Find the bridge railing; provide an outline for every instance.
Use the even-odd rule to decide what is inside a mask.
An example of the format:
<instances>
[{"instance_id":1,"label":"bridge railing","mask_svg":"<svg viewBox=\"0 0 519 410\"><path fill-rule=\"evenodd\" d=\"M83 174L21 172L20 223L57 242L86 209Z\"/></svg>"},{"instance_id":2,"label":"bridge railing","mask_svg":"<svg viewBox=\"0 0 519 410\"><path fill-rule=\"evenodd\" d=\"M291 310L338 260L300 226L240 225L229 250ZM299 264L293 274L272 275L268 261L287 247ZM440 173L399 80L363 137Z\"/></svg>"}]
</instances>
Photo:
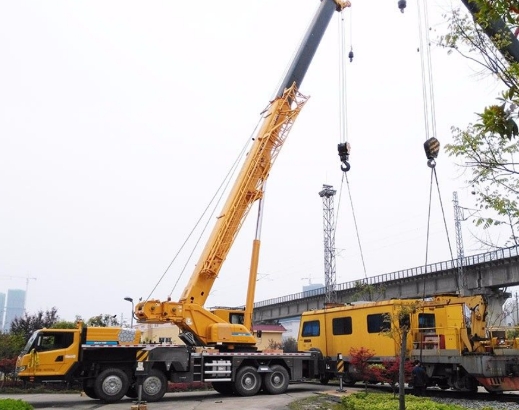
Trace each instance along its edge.
<instances>
[{"instance_id":1,"label":"bridge railing","mask_svg":"<svg viewBox=\"0 0 519 410\"><path fill-rule=\"evenodd\" d=\"M374 276L352 281L341 283L336 285L335 290L338 291L353 289L363 285L374 285L386 282L418 276L431 273L445 271L458 268L458 260L448 260L427 265L384 274ZM480 254L468 256L463 259L462 266L468 266L514 257L519 255L519 246L503 248ZM257 302L253 306L258 308L270 305L278 304L325 294L326 287L320 288L288 295L280 297Z\"/></svg>"}]
</instances>

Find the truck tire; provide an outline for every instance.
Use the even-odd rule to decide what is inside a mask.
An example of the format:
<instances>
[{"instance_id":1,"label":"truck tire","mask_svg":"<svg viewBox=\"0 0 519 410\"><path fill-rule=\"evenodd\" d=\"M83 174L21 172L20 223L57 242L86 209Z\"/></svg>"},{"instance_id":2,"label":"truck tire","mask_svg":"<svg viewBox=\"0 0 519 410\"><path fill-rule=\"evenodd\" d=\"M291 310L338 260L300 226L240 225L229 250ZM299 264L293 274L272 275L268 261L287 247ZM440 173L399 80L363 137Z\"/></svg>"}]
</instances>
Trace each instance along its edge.
<instances>
[{"instance_id":1,"label":"truck tire","mask_svg":"<svg viewBox=\"0 0 519 410\"><path fill-rule=\"evenodd\" d=\"M99 398L96 394L93 386L88 386L86 382L84 382L83 385L83 391L87 397L91 398L92 399L99 399Z\"/></svg>"},{"instance_id":2,"label":"truck tire","mask_svg":"<svg viewBox=\"0 0 519 410\"><path fill-rule=\"evenodd\" d=\"M320 384L325 385L327 385L329 383L330 379L331 378L327 375L321 375L319 380Z\"/></svg>"},{"instance_id":3,"label":"truck tire","mask_svg":"<svg viewBox=\"0 0 519 410\"><path fill-rule=\"evenodd\" d=\"M266 373L263 376L263 385L266 392L273 395L276 394L280 394L285 393L287 389L289 384L289 374L285 367L279 365L275 365L271 367L272 372Z\"/></svg>"},{"instance_id":4,"label":"truck tire","mask_svg":"<svg viewBox=\"0 0 519 410\"><path fill-rule=\"evenodd\" d=\"M130 383L127 375L123 370L116 368L108 368L100 373L95 380L94 387L94 391L100 400L106 403L113 403L118 401L125 395L129 388Z\"/></svg>"},{"instance_id":5,"label":"truck tire","mask_svg":"<svg viewBox=\"0 0 519 410\"><path fill-rule=\"evenodd\" d=\"M158 401L163 397L166 392L168 385L167 379L163 372L156 369L152 369L147 377L146 376L143 382L142 389L142 400L149 402L153 402Z\"/></svg>"},{"instance_id":6,"label":"truck tire","mask_svg":"<svg viewBox=\"0 0 519 410\"><path fill-rule=\"evenodd\" d=\"M134 399L138 397L138 395L136 387L133 384L132 387L131 385L125 395L130 398Z\"/></svg>"},{"instance_id":7,"label":"truck tire","mask_svg":"<svg viewBox=\"0 0 519 410\"><path fill-rule=\"evenodd\" d=\"M228 396L233 395L234 393L234 387L232 382L212 382L212 386L215 391L223 395Z\"/></svg>"},{"instance_id":8,"label":"truck tire","mask_svg":"<svg viewBox=\"0 0 519 410\"><path fill-rule=\"evenodd\" d=\"M250 366L244 366L237 371L235 380L234 385L234 391L240 396L245 396L243 397L252 396L257 394L261 387L261 378L259 374L254 367Z\"/></svg>"}]
</instances>

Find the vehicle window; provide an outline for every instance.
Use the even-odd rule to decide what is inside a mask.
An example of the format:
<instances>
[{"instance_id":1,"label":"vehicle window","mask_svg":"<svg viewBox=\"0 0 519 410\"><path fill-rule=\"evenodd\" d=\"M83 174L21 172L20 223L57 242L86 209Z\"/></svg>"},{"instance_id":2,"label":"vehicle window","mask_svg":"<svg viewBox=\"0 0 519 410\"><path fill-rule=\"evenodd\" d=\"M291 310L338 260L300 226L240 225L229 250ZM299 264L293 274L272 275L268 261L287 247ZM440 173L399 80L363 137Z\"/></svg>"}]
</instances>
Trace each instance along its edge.
<instances>
[{"instance_id":1,"label":"vehicle window","mask_svg":"<svg viewBox=\"0 0 519 410\"><path fill-rule=\"evenodd\" d=\"M418 315L419 329L424 329L434 331L435 325L435 315L433 314L425 313L421 313Z\"/></svg>"},{"instance_id":2,"label":"vehicle window","mask_svg":"<svg viewBox=\"0 0 519 410\"><path fill-rule=\"evenodd\" d=\"M73 333L50 333L41 335L40 349L46 351L66 348L70 346L73 342Z\"/></svg>"},{"instance_id":3,"label":"vehicle window","mask_svg":"<svg viewBox=\"0 0 519 410\"><path fill-rule=\"evenodd\" d=\"M319 336L320 334L320 322L316 320L317 321L312 321L304 322L303 324L302 333L302 337L312 337Z\"/></svg>"},{"instance_id":4,"label":"vehicle window","mask_svg":"<svg viewBox=\"0 0 519 410\"><path fill-rule=\"evenodd\" d=\"M377 314L367 315L367 323L368 333L378 333L390 330L391 326L389 319L388 321L389 314L385 313L386 314Z\"/></svg>"},{"instance_id":5,"label":"vehicle window","mask_svg":"<svg viewBox=\"0 0 519 410\"><path fill-rule=\"evenodd\" d=\"M244 324L244 314L242 313L231 313L230 316L230 323L233 324Z\"/></svg>"},{"instance_id":6,"label":"vehicle window","mask_svg":"<svg viewBox=\"0 0 519 410\"><path fill-rule=\"evenodd\" d=\"M352 321L351 317L343 317L341 318L336 318L332 320L332 327L333 335L345 335L352 334Z\"/></svg>"}]
</instances>

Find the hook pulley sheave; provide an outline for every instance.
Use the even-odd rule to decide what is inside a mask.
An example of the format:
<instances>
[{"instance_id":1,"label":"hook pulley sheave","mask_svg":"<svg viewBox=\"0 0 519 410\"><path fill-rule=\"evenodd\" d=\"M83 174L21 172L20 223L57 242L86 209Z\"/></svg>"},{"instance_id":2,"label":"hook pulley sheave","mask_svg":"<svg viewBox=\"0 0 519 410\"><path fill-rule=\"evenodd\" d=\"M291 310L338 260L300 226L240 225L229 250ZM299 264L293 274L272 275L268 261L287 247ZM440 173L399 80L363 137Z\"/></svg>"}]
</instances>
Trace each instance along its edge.
<instances>
[{"instance_id":1,"label":"hook pulley sheave","mask_svg":"<svg viewBox=\"0 0 519 410\"><path fill-rule=\"evenodd\" d=\"M342 163L341 168L342 171L345 172L349 171L351 167L349 163L350 146L351 145L347 142L343 143L339 143L338 146L338 154Z\"/></svg>"},{"instance_id":2,"label":"hook pulley sheave","mask_svg":"<svg viewBox=\"0 0 519 410\"><path fill-rule=\"evenodd\" d=\"M432 137L425 141L424 145L424 149L426 154L427 160L428 158L427 164L430 168L434 168L436 164L435 160L438 156L440 149L440 142L434 137Z\"/></svg>"}]
</instances>

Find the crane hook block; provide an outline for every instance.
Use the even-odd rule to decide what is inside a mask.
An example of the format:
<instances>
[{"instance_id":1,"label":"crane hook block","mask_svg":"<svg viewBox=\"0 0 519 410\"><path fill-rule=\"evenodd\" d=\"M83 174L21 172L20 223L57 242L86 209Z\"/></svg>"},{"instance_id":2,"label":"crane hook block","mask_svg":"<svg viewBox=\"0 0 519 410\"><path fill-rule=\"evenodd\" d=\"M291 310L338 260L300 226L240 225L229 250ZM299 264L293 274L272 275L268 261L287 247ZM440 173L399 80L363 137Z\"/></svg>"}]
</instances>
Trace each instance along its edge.
<instances>
[{"instance_id":1,"label":"crane hook block","mask_svg":"<svg viewBox=\"0 0 519 410\"><path fill-rule=\"evenodd\" d=\"M438 140L434 137L427 139L424 144L424 148L428 161L427 163L430 168L434 168L436 164L435 160L438 156L440 148L440 144Z\"/></svg>"},{"instance_id":2,"label":"crane hook block","mask_svg":"<svg viewBox=\"0 0 519 410\"><path fill-rule=\"evenodd\" d=\"M348 57L350 61L351 63L354 57L354 55L353 50L350 50L348 54Z\"/></svg>"},{"instance_id":3,"label":"crane hook block","mask_svg":"<svg viewBox=\"0 0 519 410\"><path fill-rule=\"evenodd\" d=\"M339 143L338 146L338 154L342 163L341 168L342 171L345 172L349 171L351 167L348 161L349 161L349 157L350 151L351 148L349 142L344 142L346 143Z\"/></svg>"},{"instance_id":4,"label":"crane hook block","mask_svg":"<svg viewBox=\"0 0 519 410\"><path fill-rule=\"evenodd\" d=\"M399 0L398 3L398 8L400 9L401 13L404 13L404 9L406 8L406 0Z\"/></svg>"}]
</instances>

